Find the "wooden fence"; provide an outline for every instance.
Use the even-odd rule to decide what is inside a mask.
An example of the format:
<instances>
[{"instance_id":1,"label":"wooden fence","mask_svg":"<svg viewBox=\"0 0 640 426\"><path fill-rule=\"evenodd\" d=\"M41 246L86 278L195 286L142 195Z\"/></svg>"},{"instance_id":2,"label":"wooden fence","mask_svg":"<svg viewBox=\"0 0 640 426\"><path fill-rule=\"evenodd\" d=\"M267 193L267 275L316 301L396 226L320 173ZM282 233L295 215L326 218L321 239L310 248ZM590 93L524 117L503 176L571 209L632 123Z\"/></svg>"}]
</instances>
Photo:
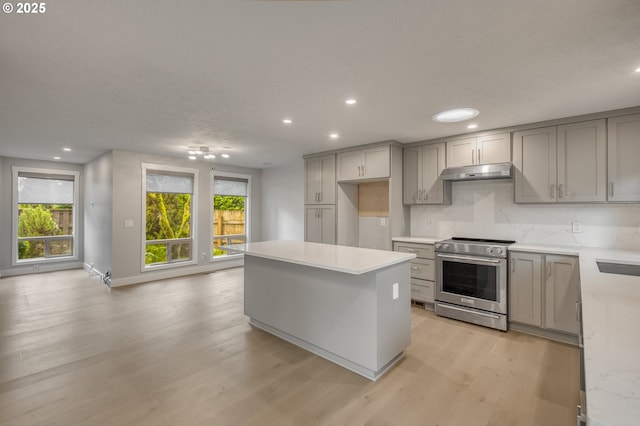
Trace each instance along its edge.
<instances>
[{"instance_id":1,"label":"wooden fence","mask_svg":"<svg viewBox=\"0 0 640 426\"><path fill-rule=\"evenodd\" d=\"M235 235L239 234L241 235L245 233L245 211L221 210L214 210L214 235L218 236L227 235Z\"/></svg>"}]
</instances>

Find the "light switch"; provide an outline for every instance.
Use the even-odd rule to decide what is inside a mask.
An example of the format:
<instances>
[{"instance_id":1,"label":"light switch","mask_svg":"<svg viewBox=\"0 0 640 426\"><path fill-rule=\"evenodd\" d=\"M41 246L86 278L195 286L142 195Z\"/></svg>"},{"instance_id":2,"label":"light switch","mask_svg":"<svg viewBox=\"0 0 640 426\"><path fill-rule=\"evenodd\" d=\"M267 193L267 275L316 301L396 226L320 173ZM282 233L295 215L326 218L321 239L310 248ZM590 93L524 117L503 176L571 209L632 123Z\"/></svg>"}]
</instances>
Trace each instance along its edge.
<instances>
[{"instance_id":1,"label":"light switch","mask_svg":"<svg viewBox=\"0 0 640 426\"><path fill-rule=\"evenodd\" d=\"M131 219L125 219L124 224L124 228L132 228L134 225L134 221Z\"/></svg>"},{"instance_id":2,"label":"light switch","mask_svg":"<svg viewBox=\"0 0 640 426\"><path fill-rule=\"evenodd\" d=\"M398 283L394 283L392 287L393 287L393 300L395 300L399 298L399 285Z\"/></svg>"}]
</instances>

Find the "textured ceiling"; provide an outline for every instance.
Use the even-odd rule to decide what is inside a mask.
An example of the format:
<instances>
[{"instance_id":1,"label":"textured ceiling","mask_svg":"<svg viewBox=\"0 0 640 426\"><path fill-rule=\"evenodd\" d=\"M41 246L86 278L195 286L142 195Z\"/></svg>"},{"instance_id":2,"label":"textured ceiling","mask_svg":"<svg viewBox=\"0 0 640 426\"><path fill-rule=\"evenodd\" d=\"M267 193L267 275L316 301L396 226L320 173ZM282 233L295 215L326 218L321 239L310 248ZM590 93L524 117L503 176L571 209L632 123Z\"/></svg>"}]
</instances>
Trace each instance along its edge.
<instances>
[{"instance_id":1,"label":"textured ceiling","mask_svg":"<svg viewBox=\"0 0 640 426\"><path fill-rule=\"evenodd\" d=\"M49 1L43 15L0 14L0 156L50 160L56 154L64 161L84 163L113 148L184 157L189 146L206 146L215 152L229 152L229 164L261 168L299 161L303 154L391 139L410 142L467 132L465 124L437 124L430 119L435 112L453 107L468 106L481 110L475 131L640 105L640 43L640 0L629 0L341 1ZM359 100L355 107L343 104L350 95ZM291 117L293 125L283 126L281 119ZM339 140L329 140L331 131L340 133ZM72 153L62 153L62 146L72 147Z\"/></svg>"}]
</instances>

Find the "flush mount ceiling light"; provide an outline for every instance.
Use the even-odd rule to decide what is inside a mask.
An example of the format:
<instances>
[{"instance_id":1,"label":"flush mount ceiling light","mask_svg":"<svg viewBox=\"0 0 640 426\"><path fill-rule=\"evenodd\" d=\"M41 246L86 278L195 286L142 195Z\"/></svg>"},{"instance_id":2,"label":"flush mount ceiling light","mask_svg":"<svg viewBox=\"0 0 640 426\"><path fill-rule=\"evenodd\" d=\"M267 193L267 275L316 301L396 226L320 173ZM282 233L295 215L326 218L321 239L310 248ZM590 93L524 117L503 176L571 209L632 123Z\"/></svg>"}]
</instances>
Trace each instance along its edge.
<instances>
[{"instance_id":1,"label":"flush mount ceiling light","mask_svg":"<svg viewBox=\"0 0 640 426\"><path fill-rule=\"evenodd\" d=\"M345 100L345 104L349 105L353 105L357 103L357 100L352 98L348 98L350 99Z\"/></svg>"},{"instance_id":2,"label":"flush mount ceiling light","mask_svg":"<svg viewBox=\"0 0 640 426\"><path fill-rule=\"evenodd\" d=\"M432 118L434 121L447 123L463 121L476 117L479 113L479 111L475 109L471 108L457 108L448 110L435 114Z\"/></svg>"},{"instance_id":3,"label":"flush mount ceiling light","mask_svg":"<svg viewBox=\"0 0 640 426\"><path fill-rule=\"evenodd\" d=\"M188 158L191 160L195 160L201 158L207 160L216 158L216 154L212 153L209 147L203 146L199 147L192 147L188 148L188 154L189 154ZM229 158L229 154L222 154L222 157Z\"/></svg>"},{"instance_id":4,"label":"flush mount ceiling light","mask_svg":"<svg viewBox=\"0 0 640 426\"><path fill-rule=\"evenodd\" d=\"M290 119L284 119L281 121L285 124L292 124L292 120Z\"/></svg>"},{"instance_id":5,"label":"flush mount ceiling light","mask_svg":"<svg viewBox=\"0 0 640 426\"><path fill-rule=\"evenodd\" d=\"M55 160L59 160L62 158L59 156L54 156L53 159Z\"/></svg>"},{"instance_id":6,"label":"flush mount ceiling light","mask_svg":"<svg viewBox=\"0 0 640 426\"><path fill-rule=\"evenodd\" d=\"M337 133L332 133L328 136L332 139L336 139L339 138L339 134Z\"/></svg>"},{"instance_id":7,"label":"flush mount ceiling light","mask_svg":"<svg viewBox=\"0 0 640 426\"><path fill-rule=\"evenodd\" d=\"M71 150L71 148L65 147L64 146L63 151L68 152L72 151Z\"/></svg>"}]
</instances>

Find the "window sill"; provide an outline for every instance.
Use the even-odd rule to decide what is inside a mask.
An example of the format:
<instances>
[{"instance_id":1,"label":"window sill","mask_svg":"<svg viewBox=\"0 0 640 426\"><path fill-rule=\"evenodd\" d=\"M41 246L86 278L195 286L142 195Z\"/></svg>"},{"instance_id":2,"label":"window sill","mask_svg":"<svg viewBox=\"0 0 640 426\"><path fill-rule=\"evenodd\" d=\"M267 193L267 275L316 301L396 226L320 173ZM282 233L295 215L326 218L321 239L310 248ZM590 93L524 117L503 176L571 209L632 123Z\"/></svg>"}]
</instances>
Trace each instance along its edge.
<instances>
[{"instance_id":1,"label":"window sill","mask_svg":"<svg viewBox=\"0 0 640 426\"><path fill-rule=\"evenodd\" d=\"M196 260L190 260L186 261L176 262L172 263L144 266L140 272L148 272L179 268L189 266L195 266L198 264Z\"/></svg>"}]
</instances>

